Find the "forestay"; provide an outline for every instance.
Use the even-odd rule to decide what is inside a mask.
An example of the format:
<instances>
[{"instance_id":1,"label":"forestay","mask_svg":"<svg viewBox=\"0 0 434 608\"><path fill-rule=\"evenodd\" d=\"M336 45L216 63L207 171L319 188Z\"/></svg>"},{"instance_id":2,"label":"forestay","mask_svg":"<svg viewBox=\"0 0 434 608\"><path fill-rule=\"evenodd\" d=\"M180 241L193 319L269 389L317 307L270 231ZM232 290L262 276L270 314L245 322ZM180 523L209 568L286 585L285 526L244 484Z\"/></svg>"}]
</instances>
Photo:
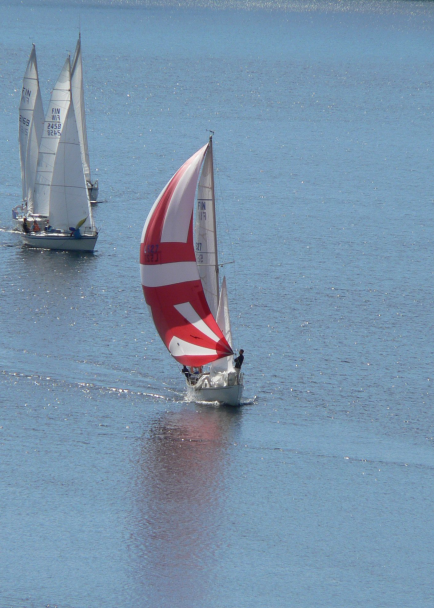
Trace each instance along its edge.
<instances>
[{"instance_id":1,"label":"forestay","mask_svg":"<svg viewBox=\"0 0 434 608\"><path fill-rule=\"evenodd\" d=\"M143 230L140 251L141 277L144 295L158 333L174 358L182 364L193 366L200 366L233 354L232 350L212 314L206 298L197 265L193 240L193 212L200 169L204 158L209 148L208 143L189 159L177 172L163 190L150 211Z\"/></svg>"}]
</instances>

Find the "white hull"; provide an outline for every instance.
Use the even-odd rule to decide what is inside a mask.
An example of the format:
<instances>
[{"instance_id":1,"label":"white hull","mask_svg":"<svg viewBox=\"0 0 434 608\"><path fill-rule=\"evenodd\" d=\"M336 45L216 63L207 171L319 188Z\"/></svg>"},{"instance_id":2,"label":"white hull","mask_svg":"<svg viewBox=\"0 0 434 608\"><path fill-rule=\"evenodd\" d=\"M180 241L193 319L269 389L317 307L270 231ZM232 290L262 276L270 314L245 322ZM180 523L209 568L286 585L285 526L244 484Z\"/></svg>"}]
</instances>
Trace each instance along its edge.
<instances>
[{"instance_id":1,"label":"white hull","mask_svg":"<svg viewBox=\"0 0 434 608\"><path fill-rule=\"evenodd\" d=\"M56 250L89 252L93 251L97 240L98 234L90 236L88 235L84 235L80 238L75 238L65 234L52 233L48 234L44 233L32 234L27 234L23 233L22 235L23 243L29 247Z\"/></svg>"},{"instance_id":2,"label":"white hull","mask_svg":"<svg viewBox=\"0 0 434 608\"><path fill-rule=\"evenodd\" d=\"M239 406L242 398L243 388L243 384L239 384L231 386L213 387L203 387L197 388L194 386L188 384L188 397L194 401L216 402L233 406Z\"/></svg>"}]
</instances>

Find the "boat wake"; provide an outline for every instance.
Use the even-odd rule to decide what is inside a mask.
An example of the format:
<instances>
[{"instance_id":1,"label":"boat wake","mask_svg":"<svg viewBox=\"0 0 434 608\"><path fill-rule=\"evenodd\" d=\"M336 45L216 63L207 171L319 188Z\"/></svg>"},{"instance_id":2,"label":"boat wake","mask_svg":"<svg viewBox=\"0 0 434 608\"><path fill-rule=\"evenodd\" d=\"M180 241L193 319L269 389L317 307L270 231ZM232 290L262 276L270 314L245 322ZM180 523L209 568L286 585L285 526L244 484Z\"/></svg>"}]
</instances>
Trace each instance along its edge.
<instances>
[{"instance_id":1,"label":"boat wake","mask_svg":"<svg viewBox=\"0 0 434 608\"><path fill-rule=\"evenodd\" d=\"M240 405L245 406L258 404L258 400L256 394L252 399L248 400L243 400Z\"/></svg>"},{"instance_id":2,"label":"boat wake","mask_svg":"<svg viewBox=\"0 0 434 608\"><path fill-rule=\"evenodd\" d=\"M0 227L0 232L14 234L18 231L11 228L6 228Z\"/></svg>"},{"instance_id":3,"label":"boat wake","mask_svg":"<svg viewBox=\"0 0 434 608\"><path fill-rule=\"evenodd\" d=\"M183 400L186 403L197 403L195 404L211 407L219 407L226 408L235 409L246 406L253 405L257 404L257 398L255 395L252 399L246 400L241 400L237 405L233 405L222 403L218 401L209 401L199 400L196 398L189 397L188 394L185 394Z\"/></svg>"}]
</instances>

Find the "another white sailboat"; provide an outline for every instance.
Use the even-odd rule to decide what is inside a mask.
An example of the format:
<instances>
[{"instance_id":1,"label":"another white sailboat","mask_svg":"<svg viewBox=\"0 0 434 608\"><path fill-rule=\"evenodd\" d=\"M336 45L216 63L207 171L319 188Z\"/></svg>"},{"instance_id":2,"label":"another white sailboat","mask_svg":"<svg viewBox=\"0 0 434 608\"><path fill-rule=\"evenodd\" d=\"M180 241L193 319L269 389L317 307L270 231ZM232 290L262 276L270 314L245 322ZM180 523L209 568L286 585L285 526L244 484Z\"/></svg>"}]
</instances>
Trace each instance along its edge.
<instances>
[{"instance_id":1,"label":"another white sailboat","mask_svg":"<svg viewBox=\"0 0 434 608\"><path fill-rule=\"evenodd\" d=\"M79 34L71 69L71 81L72 99L74 104L83 165L85 177L91 203L96 203L98 196L98 180L92 182L89 157L86 123L84 94L82 56L81 49L81 34Z\"/></svg>"},{"instance_id":2,"label":"another white sailboat","mask_svg":"<svg viewBox=\"0 0 434 608\"><path fill-rule=\"evenodd\" d=\"M71 71L70 60L68 56L52 93L41 140L34 194L34 205L44 217L49 217L50 226L36 232L23 232L23 243L31 247L73 251L93 251L98 235L93 222L92 213L83 169L75 110L71 95Z\"/></svg>"},{"instance_id":3,"label":"another white sailboat","mask_svg":"<svg viewBox=\"0 0 434 608\"><path fill-rule=\"evenodd\" d=\"M35 45L33 45L24 76L19 111L19 144L22 182L22 203L12 210L12 217L21 226L24 217L34 218L35 216L39 218L38 210L34 209L33 194L37 168L39 148L43 131L44 121L43 105L40 92Z\"/></svg>"},{"instance_id":4,"label":"another white sailboat","mask_svg":"<svg viewBox=\"0 0 434 608\"><path fill-rule=\"evenodd\" d=\"M225 403L231 405L239 405L242 397L243 387L243 374L234 367L226 283L225 279L220 290L215 211L212 141L210 136L210 142L193 155L174 175L155 202L148 216L142 234L140 253L141 279L144 295L158 333L171 354L184 367L189 397L193 400ZM197 192L197 206L195 230L193 230L193 214ZM209 371L203 371L204 365L210 365Z\"/></svg>"}]
</instances>

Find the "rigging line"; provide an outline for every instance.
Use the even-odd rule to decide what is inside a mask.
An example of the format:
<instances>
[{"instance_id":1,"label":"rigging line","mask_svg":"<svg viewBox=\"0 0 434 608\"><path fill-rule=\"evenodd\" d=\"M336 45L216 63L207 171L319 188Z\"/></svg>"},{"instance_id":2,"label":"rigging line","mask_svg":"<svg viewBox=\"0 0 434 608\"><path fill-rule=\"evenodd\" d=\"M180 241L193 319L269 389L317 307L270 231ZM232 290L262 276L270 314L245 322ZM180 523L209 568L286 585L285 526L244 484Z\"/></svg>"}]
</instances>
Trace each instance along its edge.
<instances>
[{"instance_id":1,"label":"rigging line","mask_svg":"<svg viewBox=\"0 0 434 608\"><path fill-rule=\"evenodd\" d=\"M218 266L221 267L231 264L235 264L235 260L232 261L221 263L219 261ZM208 266L213 267L216 265L212 264L198 263L196 261L196 265L199 266Z\"/></svg>"},{"instance_id":2,"label":"rigging line","mask_svg":"<svg viewBox=\"0 0 434 608\"><path fill-rule=\"evenodd\" d=\"M221 267L231 264L235 264L235 260L230 261L221 263L219 263L220 268Z\"/></svg>"}]
</instances>

